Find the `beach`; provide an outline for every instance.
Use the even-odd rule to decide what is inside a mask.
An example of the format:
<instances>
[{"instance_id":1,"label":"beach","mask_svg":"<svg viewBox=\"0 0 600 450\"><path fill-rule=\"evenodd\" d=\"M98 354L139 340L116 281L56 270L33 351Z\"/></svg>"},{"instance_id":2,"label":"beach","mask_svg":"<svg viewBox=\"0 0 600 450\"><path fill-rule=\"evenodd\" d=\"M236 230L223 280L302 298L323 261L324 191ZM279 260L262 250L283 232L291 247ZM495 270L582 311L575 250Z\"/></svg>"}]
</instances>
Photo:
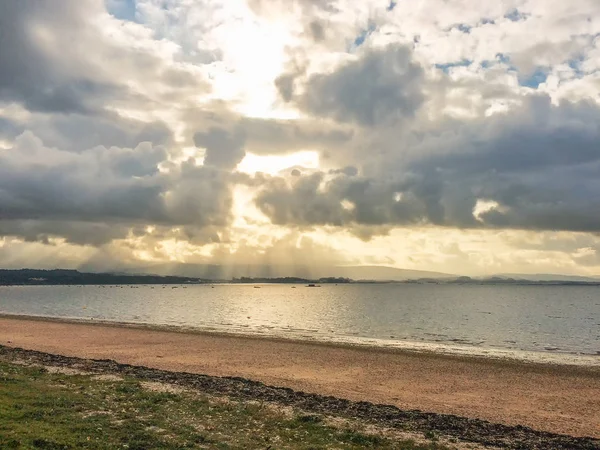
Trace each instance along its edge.
<instances>
[{"instance_id":1,"label":"beach","mask_svg":"<svg viewBox=\"0 0 600 450\"><path fill-rule=\"evenodd\" d=\"M109 359L122 363L164 370L216 376L238 377L301 391L351 400L393 405L404 410L418 410L480 419L513 426L522 425L538 430L574 436L600 437L600 409L597 402L600 397L600 368L535 364L515 361L444 355L432 353L346 346L172 330L145 327L48 320L18 317L0 317L0 345L86 359Z\"/></svg>"}]
</instances>

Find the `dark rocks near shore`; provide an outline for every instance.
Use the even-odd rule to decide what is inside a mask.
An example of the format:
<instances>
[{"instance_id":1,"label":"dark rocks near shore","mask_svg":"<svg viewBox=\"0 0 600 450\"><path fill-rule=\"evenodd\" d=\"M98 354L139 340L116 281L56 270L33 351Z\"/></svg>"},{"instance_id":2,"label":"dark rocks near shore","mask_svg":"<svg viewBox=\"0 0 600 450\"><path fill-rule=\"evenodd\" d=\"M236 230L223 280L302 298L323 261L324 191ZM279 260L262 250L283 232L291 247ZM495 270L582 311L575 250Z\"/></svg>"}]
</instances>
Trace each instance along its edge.
<instances>
[{"instance_id":1,"label":"dark rocks near shore","mask_svg":"<svg viewBox=\"0 0 600 450\"><path fill-rule=\"evenodd\" d=\"M255 400L275 403L300 409L308 413L329 415L359 420L383 427L388 427L411 432L432 433L475 443L509 449L595 450L600 449L600 440L589 437L576 437L539 431L523 426L510 426L491 422L452 415L422 412L418 410L402 410L394 406L352 401L329 396L325 396L296 391L288 388L269 386L262 383L237 377L218 377L182 372L173 372L145 367L118 363L112 360L89 360L9 347L0 345L0 357L28 362L34 364L75 368L84 371L100 373L116 373L145 380L168 383L194 389L213 395L221 395L244 400Z\"/></svg>"}]
</instances>

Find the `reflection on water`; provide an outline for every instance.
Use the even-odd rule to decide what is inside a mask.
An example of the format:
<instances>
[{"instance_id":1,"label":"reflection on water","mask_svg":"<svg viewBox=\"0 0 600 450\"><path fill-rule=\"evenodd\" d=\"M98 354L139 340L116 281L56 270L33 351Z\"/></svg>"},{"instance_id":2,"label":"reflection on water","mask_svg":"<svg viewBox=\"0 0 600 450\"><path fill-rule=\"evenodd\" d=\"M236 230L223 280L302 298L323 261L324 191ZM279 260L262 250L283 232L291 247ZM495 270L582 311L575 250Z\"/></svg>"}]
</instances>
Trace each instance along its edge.
<instances>
[{"instance_id":1,"label":"reflection on water","mask_svg":"<svg viewBox=\"0 0 600 450\"><path fill-rule=\"evenodd\" d=\"M107 320L181 326L225 331L330 341L345 341L380 345L434 348L483 354L496 350L573 354L600 355L600 288L579 286L471 286L374 284L370 285L325 285L317 289L286 285L262 285L260 290L251 285L220 285L166 286L78 287L74 286L0 287L0 313Z\"/></svg>"}]
</instances>

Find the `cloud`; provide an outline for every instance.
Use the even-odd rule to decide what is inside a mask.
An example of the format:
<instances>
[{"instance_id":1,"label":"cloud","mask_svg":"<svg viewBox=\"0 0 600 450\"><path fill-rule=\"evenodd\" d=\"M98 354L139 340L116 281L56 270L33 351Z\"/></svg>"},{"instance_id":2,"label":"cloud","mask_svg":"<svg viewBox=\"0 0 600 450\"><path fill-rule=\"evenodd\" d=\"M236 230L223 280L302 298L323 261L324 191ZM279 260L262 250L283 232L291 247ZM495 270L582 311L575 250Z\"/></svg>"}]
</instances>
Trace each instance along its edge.
<instances>
[{"instance_id":1,"label":"cloud","mask_svg":"<svg viewBox=\"0 0 600 450\"><path fill-rule=\"evenodd\" d=\"M75 268L78 262L90 257L94 250L94 248L73 246L62 242L51 242L50 244L43 242L28 242L14 238L4 238L0 237L0 258L3 268L7 268L20 269L26 267L31 267L51 269L60 268ZM107 270L114 270L110 266Z\"/></svg>"},{"instance_id":2,"label":"cloud","mask_svg":"<svg viewBox=\"0 0 600 450\"><path fill-rule=\"evenodd\" d=\"M214 226L223 227L229 222L232 198L229 174L210 167L198 166L188 160L178 164L169 164L169 171L160 171L159 166L168 158L165 148L142 142L136 148L96 147L75 153L45 147L40 139L28 131L17 138L13 147L0 152L0 213L5 234L12 234L30 239L34 236L50 235L63 237L72 242L80 243L87 238L87 242L95 244L117 237L123 237L135 227L145 228L150 225L171 226L188 226L198 228Z\"/></svg>"},{"instance_id":3,"label":"cloud","mask_svg":"<svg viewBox=\"0 0 600 450\"><path fill-rule=\"evenodd\" d=\"M141 142L151 142L156 145L171 146L174 140L173 132L167 124L160 120L156 120L148 122L119 116L115 113L104 113L100 115L94 115L71 113L67 115L63 114L50 114L35 112L26 112L19 118L19 112L25 112L13 104L13 108L9 108L4 111L0 110L0 136L12 140L24 132L29 130L35 133L47 146L59 148L66 151L75 152L101 145L134 148Z\"/></svg>"},{"instance_id":4,"label":"cloud","mask_svg":"<svg viewBox=\"0 0 600 450\"><path fill-rule=\"evenodd\" d=\"M589 272L599 265L597 235L600 231L600 156L598 152L600 113L600 2L539 0L487 2L427 0L410 2L336 0L246 1L79 0L72 5L50 0L21 0L0 3L0 246L15 264L36 252L66 262L68 255L111 267L116 261L167 260L219 261L228 256L250 259L261 252L277 262L280 254L323 256L338 238L348 250L339 260L388 261L446 270L459 262L475 272L482 265L526 267L530 258L543 267L579 268ZM561 247L547 238L531 249L525 241L554 232L579 238ZM485 256L488 237L503 249L499 257ZM295 244L318 235L324 245ZM397 240L410 235L403 250L393 246ZM277 245L270 235L287 236L287 241ZM510 245L499 242L504 234L514 237ZM312 155L304 168L300 152ZM427 244L431 238L444 241L438 247Z\"/></svg>"},{"instance_id":5,"label":"cloud","mask_svg":"<svg viewBox=\"0 0 600 450\"><path fill-rule=\"evenodd\" d=\"M413 149L407 150L404 156L413 155L409 161L397 154L383 154L377 164L380 170L367 176L350 173L327 176L323 173L311 174L293 182L283 179L270 179L257 198L258 207L277 224L299 226L330 225L339 227L361 225L388 226L431 225L464 228L501 228L600 232L600 201L598 196L600 168L600 155L597 144L600 138L600 107L588 102L552 105L547 97L535 96L526 99L521 109L483 119L463 122L459 127L454 121L451 136L439 140L438 132L423 136ZM475 209L479 201L488 202L492 207L476 215Z\"/></svg>"},{"instance_id":6,"label":"cloud","mask_svg":"<svg viewBox=\"0 0 600 450\"><path fill-rule=\"evenodd\" d=\"M35 0L26 0L17 2L3 2L0 6L0 27L2 34L0 41L0 94L3 99L15 101L23 101L28 107L34 110L83 113L92 111L98 107L91 100L116 94L120 91L117 86L106 81L83 76L78 68L66 67L53 61L53 55L70 40L68 47L74 47L72 37L83 33L86 15L94 6L93 2L85 0L73 5Z\"/></svg>"},{"instance_id":7,"label":"cloud","mask_svg":"<svg viewBox=\"0 0 600 450\"><path fill-rule=\"evenodd\" d=\"M189 133L194 136L194 145L205 148L207 144L213 147L213 158L231 158L228 167L243 156L243 151L259 155L276 155L287 154L305 150L314 150L326 153L338 153L349 144L355 135L355 131L348 127L327 123L313 118L301 119L279 119L247 117L228 110L218 109L208 111L197 108L186 110L182 118L188 125ZM221 156L219 148L227 148ZM202 128L197 125L203 123Z\"/></svg>"},{"instance_id":8,"label":"cloud","mask_svg":"<svg viewBox=\"0 0 600 450\"><path fill-rule=\"evenodd\" d=\"M55 245L53 240L60 236L66 243L78 245L99 247L118 239L126 238L130 232L130 226L118 223L101 223L69 220L19 219L5 219L0 222L0 236L6 236L17 237L26 242L35 242L50 245Z\"/></svg>"},{"instance_id":9,"label":"cloud","mask_svg":"<svg viewBox=\"0 0 600 450\"><path fill-rule=\"evenodd\" d=\"M21 102L28 110L50 113L69 113L101 115L107 112L109 104L112 110L120 106L133 107L147 106L161 97L175 98L184 92L208 88L199 71L188 65L174 63L176 49L164 42L154 41L145 29L139 25L121 23L107 14L102 0L80 0L74 5L48 0L25 0L16 2L3 2L0 6L0 27L2 34L0 41L0 101Z\"/></svg>"},{"instance_id":10,"label":"cloud","mask_svg":"<svg viewBox=\"0 0 600 450\"><path fill-rule=\"evenodd\" d=\"M331 14L338 12L340 8L335 0L292 0L291 2L279 0L272 1L270 0L249 0L248 4L252 11L259 15L265 15L277 18L285 14L294 13L298 11L303 15L308 17L320 12L325 12Z\"/></svg>"},{"instance_id":11,"label":"cloud","mask_svg":"<svg viewBox=\"0 0 600 450\"><path fill-rule=\"evenodd\" d=\"M315 20L315 21L310 22L309 27L310 32L313 39L317 42L323 41L325 38L326 31L325 26L324 24L320 22Z\"/></svg>"},{"instance_id":12,"label":"cloud","mask_svg":"<svg viewBox=\"0 0 600 450\"><path fill-rule=\"evenodd\" d=\"M213 166L228 169L234 169L241 161L245 155L244 144L245 146L245 137L238 131L229 132L221 128L211 127L208 131L195 133L194 138L194 142L197 147L202 147L206 149L204 163L209 166Z\"/></svg>"},{"instance_id":13,"label":"cloud","mask_svg":"<svg viewBox=\"0 0 600 450\"><path fill-rule=\"evenodd\" d=\"M412 60L412 52L408 47L393 45L381 49L369 49L357 59L344 63L332 73L318 73L308 76L302 93L294 97L293 92L294 75L285 74L277 80L277 85L284 100L294 100L301 109L313 115L332 118L341 122L352 122L367 126L372 126L396 122L400 119L413 117L425 98L421 92L424 75L423 69Z\"/></svg>"}]
</instances>

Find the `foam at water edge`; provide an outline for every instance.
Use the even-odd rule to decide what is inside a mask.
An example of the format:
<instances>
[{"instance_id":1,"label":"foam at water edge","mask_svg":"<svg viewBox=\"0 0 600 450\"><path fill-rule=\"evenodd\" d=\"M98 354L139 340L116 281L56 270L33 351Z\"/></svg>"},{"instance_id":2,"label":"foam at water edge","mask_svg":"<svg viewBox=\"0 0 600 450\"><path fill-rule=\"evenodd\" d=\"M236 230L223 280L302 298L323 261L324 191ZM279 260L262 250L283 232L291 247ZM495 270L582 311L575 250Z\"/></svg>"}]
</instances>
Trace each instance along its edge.
<instances>
[{"instance_id":1,"label":"foam at water edge","mask_svg":"<svg viewBox=\"0 0 600 450\"><path fill-rule=\"evenodd\" d=\"M393 340L354 336L329 335L322 333L316 333L306 334L306 331L299 330L295 331L270 329L263 331L250 328L239 329L234 327L215 324L208 326L175 325L164 323L160 324L134 320L126 321L120 321L87 317L74 317L43 315L20 315L6 314L0 311L0 315L55 320L67 322L109 324L128 326L144 326L149 328L196 332L217 333L226 335L271 338L319 343L328 343L364 347L394 349L417 352L428 352L447 355L480 357L546 364L584 366L600 366L600 355L593 355L551 352L541 352L460 345L432 342L418 342L406 340Z\"/></svg>"}]
</instances>

